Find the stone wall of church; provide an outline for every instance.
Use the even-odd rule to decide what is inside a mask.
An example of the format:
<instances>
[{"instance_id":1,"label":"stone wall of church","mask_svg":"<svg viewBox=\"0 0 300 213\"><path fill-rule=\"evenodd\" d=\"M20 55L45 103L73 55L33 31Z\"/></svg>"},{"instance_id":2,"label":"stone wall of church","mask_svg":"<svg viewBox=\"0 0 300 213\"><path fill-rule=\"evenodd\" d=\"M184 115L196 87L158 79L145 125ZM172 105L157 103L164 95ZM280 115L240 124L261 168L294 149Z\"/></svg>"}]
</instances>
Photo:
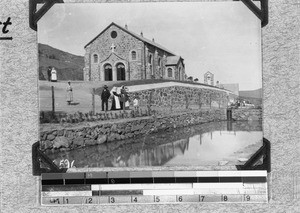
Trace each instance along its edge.
<instances>
[{"instance_id":1,"label":"stone wall of church","mask_svg":"<svg viewBox=\"0 0 300 213\"><path fill-rule=\"evenodd\" d=\"M166 57L169 56L170 56L170 54L166 52L151 45L146 45L146 47L148 51L148 55L146 63L147 69L147 79L153 78L157 79L166 78L165 71ZM153 71L152 72L151 67L149 61L149 55L151 54L153 58L153 63L152 67ZM159 67L159 58L161 61L161 67Z\"/></svg>"},{"instance_id":2,"label":"stone wall of church","mask_svg":"<svg viewBox=\"0 0 300 213\"><path fill-rule=\"evenodd\" d=\"M84 69L83 67L84 73L84 81L90 81L91 79L90 62L91 64L90 55L90 46L88 46L85 50L84 61L85 65L84 63Z\"/></svg>"}]
</instances>

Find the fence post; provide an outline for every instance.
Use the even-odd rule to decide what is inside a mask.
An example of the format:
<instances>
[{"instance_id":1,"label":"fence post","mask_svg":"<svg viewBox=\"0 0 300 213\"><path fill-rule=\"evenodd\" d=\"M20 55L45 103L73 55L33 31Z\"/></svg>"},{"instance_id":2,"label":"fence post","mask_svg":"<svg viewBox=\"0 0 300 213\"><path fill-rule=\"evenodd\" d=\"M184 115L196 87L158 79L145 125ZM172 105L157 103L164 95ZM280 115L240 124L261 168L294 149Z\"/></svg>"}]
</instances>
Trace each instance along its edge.
<instances>
[{"instance_id":1,"label":"fence post","mask_svg":"<svg viewBox=\"0 0 300 213\"><path fill-rule=\"evenodd\" d=\"M95 114L95 88L93 88L92 93L92 112L94 116Z\"/></svg>"},{"instance_id":2,"label":"fence post","mask_svg":"<svg viewBox=\"0 0 300 213\"><path fill-rule=\"evenodd\" d=\"M51 86L52 96L52 115L53 119L55 115L55 101L54 90L54 86Z\"/></svg>"}]
</instances>

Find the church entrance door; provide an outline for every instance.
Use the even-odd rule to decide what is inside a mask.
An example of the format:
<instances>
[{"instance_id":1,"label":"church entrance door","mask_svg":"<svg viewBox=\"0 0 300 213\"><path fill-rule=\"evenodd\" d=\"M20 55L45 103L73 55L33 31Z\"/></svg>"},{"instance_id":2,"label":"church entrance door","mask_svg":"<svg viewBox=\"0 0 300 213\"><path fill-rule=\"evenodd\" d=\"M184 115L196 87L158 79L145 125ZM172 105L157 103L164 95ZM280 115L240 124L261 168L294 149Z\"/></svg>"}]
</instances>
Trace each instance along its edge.
<instances>
[{"instance_id":1,"label":"church entrance door","mask_svg":"<svg viewBox=\"0 0 300 213\"><path fill-rule=\"evenodd\" d=\"M118 63L116 67L117 69L117 79L118 81L125 80L125 67L123 63Z\"/></svg>"},{"instance_id":2,"label":"church entrance door","mask_svg":"<svg viewBox=\"0 0 300 213\"><path fill-rule=\"evenodd\" d=\"M106 64L104 67L104 80L107 81L112 81L113 80L112 77L112 66L110 64Z\"/></svg>"}]
</instances>

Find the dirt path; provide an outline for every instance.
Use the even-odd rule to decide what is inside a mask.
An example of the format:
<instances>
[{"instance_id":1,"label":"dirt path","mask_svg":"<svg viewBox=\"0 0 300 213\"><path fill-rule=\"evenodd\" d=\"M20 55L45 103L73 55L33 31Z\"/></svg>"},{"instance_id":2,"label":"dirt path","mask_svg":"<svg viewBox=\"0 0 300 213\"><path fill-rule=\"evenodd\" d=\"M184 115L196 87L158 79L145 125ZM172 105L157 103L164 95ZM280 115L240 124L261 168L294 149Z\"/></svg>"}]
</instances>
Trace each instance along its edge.
<instances>
[{"instance_id":1,"label":"dirt path","mask_svg":"<svg viewBox=\"0 0 300 213\"><path fill-rule=\"evenodd\" d=\"M40 111L52 111L52 97L51 86L54 86L55 100L55 111L62 111L68 113L74 113L78 111L85 113L92 110L92 92L93 88L97 88L102 87L106 84L106 85L111 86L117 82L92 82L74 81L70 82L73 89L73 93L74 105L67 105L66 99L66 95L67 81L55 82L39 81L39 93L40 107ZM97 94L95 97L95 106L96 112L101 112L101 102L100 98Z\"/></svg>"}]
</instances>

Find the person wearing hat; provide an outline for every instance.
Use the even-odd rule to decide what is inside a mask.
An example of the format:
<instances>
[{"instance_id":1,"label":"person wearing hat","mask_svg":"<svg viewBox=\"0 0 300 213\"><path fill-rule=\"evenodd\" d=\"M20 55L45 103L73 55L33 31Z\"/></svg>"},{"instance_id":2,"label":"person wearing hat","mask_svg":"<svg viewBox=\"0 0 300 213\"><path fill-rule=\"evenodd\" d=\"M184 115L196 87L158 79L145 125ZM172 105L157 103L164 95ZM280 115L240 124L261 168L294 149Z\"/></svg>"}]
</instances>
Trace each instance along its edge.
<instances>
[{"instance_id":1,"label":"person wearing hat","mask_svg":"<svg viewBox=\"0 0 300 213\"><path fill-rule=\"evenodd\" d=\"M66 90L67 92L67 98L66 99L68 100L66 100L69 106L73 100L73 90L71 86L71 82L69 81L68 80L68 85Z\"/></svg>"},{"instance_id":2,"label":"person wearing hat","mask_svg":"<svg viewBox=\"0 0 300 213\"><path fill-rule=\"evenodd\" d=\"M125 105L128 105L124 103L128 102L129 105L128 99L129 100L128 94L127 90L128 90L123 84L121 87L120 94L121 92L120 96L121 95L120 101L121 109L123 109L124 110L129 108L130 107Z\"/></svg>"},{"instance_id":3,"label":"person wearing hat","mask_svg":"<svg viewBox=\"0 0 300 213\"><path fill-rule=\"evenodd\" d=\"M108 109L108 102L110 95L110 91L108 89L107 85L104 85L104 88L101 94L102 107L102 111L104 111L104 105L105 107L105 111L109 110Z\"/></svg>"},{"instance_id":4,"label":"person wearing hat","mask_svg":"<svg viewBox=\"0 0 300 213\"><path fill-rule=\"evenodd\" d=\"M50 83L51 79L51 73L52 69L51 66L49 66L47 72L48 80Z\"/></svg>"}]
</instances>

